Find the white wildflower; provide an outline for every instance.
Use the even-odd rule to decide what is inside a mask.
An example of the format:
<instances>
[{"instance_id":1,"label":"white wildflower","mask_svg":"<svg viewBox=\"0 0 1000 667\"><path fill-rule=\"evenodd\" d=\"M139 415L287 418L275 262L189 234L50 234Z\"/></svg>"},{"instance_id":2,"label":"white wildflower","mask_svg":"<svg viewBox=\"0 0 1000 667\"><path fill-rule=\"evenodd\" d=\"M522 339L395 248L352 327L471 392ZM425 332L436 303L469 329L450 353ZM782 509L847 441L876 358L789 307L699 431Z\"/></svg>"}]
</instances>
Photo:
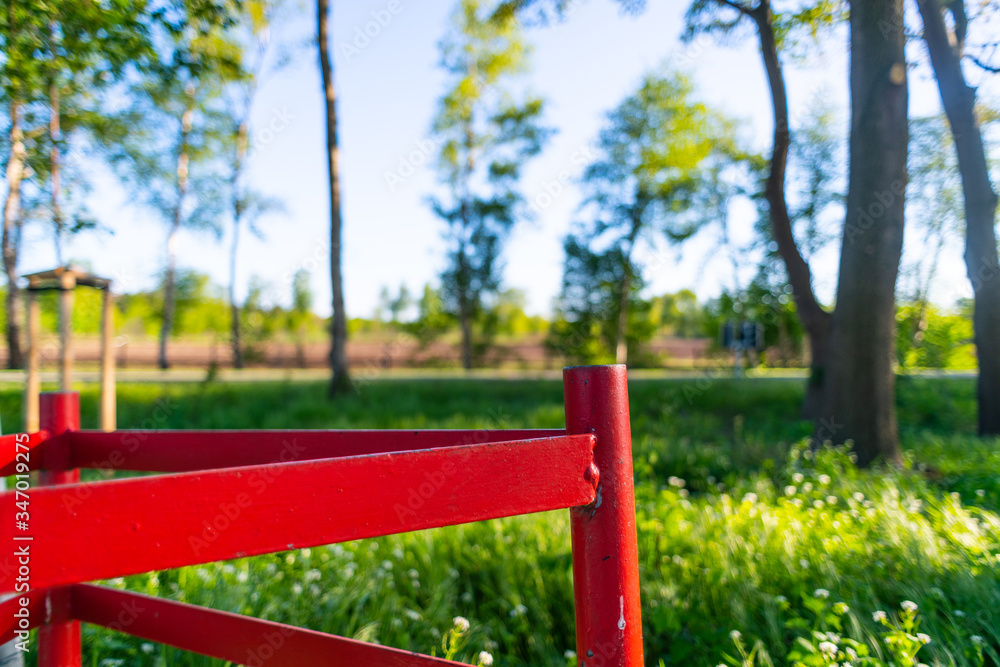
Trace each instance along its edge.
<instances>
[{"instance_id":1,"label":"white wildflower","mask_svg":"<svg viewBox=\"0 0 1000 667\"><path fill-rule=\"evenodd\" d=\"M460 616L458 616L453 618L454 629L461 633L468 631L470 627L470 624L467 618Z\"/></svg>"},{"instance_id":2,"label":"white wildflower","mask_svg":"<svg viewBox=\"0 0 1000 667\"><path fill-rule=\"evenodd\" d=\"M819 650L824 653L830 656L835 656L838 651L837 645L833 643L828 641L824 641L819 644Z\"/></svg>"},{"instance_id":3,"label":"white wildflower","mask_svg":"<svg viewBox=\"0 0 1000 667\"><path fill-rule=\"evenodd\" d=\"M493 663L493 655L486 651L481 651L478 656L478 663L484 667L490 667Z\"/></svg>"},{"instance_id":4,"label":"white wildflower","mask_svg":"<svg viewBox=\"0 0 1000 667\"><path fill-rule=\"evenodd\" d=\"M814 597L824 599L828 599L831 593L826 589L820 588L814 591Z\"/></svg>"},{"instance_id":5,"label":"white wildflower","mask_svg":"<svg viewBox=\"0 0 1000 667\"><path fill-rule=\"evenodd\" d=\"M920 643L925 644L930 644L931 640L930 636L924 633L917 633L916 637Z\"/></svg>"},{"instance_id":6,"label":"white wildflower","mask_svg":"<svg viewBox=\"0 0 1000 667\"><path fill-rule=\"evenodd\" d=\"M900 606L904 611L911 612L916 612L918 608L917 604L913 602L908 600L904 600Z\"/></svg>"},{"instance_id":7,"label":"white wildflower","mask_svg":"<svg viewBox=\"0 0 1000 667\"><path fill-rule=\"evenodd\" d=\"M831 483L831 478L827 475L823 474L818 477L819 482L823 485L827 485Z\"/></svg>"},{"instance_id":8,"label":"white wildflower","mask_svg":"<svg viewBox=\"0 0 1000 667\"><path fill-rule=\"evenodd\" d=\"M883 623L887 621L887 616L885 612L880 610L873 613L872 617L874 621L879 622L883 622Z\"/></svg>"}]
</instances>

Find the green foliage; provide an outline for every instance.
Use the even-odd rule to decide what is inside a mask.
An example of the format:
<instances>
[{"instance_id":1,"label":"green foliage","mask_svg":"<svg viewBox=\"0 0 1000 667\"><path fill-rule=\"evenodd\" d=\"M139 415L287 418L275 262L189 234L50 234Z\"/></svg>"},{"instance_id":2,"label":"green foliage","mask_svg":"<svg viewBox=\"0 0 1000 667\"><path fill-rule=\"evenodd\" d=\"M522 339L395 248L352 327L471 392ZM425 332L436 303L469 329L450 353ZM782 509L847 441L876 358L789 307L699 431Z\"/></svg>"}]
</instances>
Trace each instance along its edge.
<instances>
[{"instance_id":1,"label":"green foliage","mask_svg":"<svg viewBox=\"0 0 1000 667\"><path fill-rule=\"evenodd\" d=\"M900 333L897 342L897 361L901 367L918 368L975 368L974 337L970 312L949 313L927 303L914 303L898 305L896 318Z\"/></svg>"},{"instance_id":2,"label":"green foliage","mask_svg":"<svg viewBox=\"0 0 1000 667\"><path fill-rule=\"evenodd\" d=\"M606 363L614 361L617 342L617 330L621 307L621 291L628 262L620 248L614 247L603 253L594 253L582 240L570 235L564 242L565 261L562 286L556 316L546 341L549 352L572 363ZM651 304L640 296L644 285L639 276L632 276L629 283L626 339L631 358L642 352L642 347L651 338L657 327L650 316Z\"/></svg>"},{"instance_id":3,"label":"green foliage","mask_svg":"<svg viewBox=\"0 0 1000 667\"><path fill-rule=\"evenodd\" d=\"M86 210L83 200L89 189L89 174L63 157L69 152L77 152L93 138L101 99L115 83L148 67L155 58L153 34L162 22L155 10L144 2L111 1L98 5L85 2L6 2L0 12L0 96L7 118L7 134L3 141L9 144L11 165L19 162L24 166L23 177L16 189L22 198L16 216L17 232L4 238L15 265L22 224L35 221L52 222L58 250L62 234L92 229L98 225ZM53 176L57 163L60 167L58 191Z\"/></svg>"},{"instance_id":4,"label":"green foliage","mask_svg":"<svg viewBox=\"0 0 1000 667\"><path fill-rule=\"evenodd\" d=\"M475 339L465 341L466 346L482 351L489 348L493 337L490 327L479 327L473 335L471 323L482 318L490 297L500 291L501 249L515 222L528 215L524 199L517 188L522 164L538 153L551 132L540 125L544 102L530 95L517 100L505 88L512 77L527 70L528 49L515 14L492 12L478 0L461 0L454 14L452 30L441 44L442 66L449 76L449 88L441 99L432 129L441 146L437 165L441 181L447 186L447 198L431 198L432 210L446 223L447 267L442 274L441 298L446 309L463 323L463 334Z\"/></svg>"},{"instance_id":5,"label":"green foliage","mask_svg":"<svg viewBox=\"0 0 1000 667\"><path fill-rule=\"evenodd\" d=\"M737 190L733 177L754 161L737 146L736 123L694 98L694 86L684 74L666 71L648 75L638 90L611 112L597 144L597 158L586 168L582 182L588 194L583 211L589 220L564 240L565 261L562 287L556 307L556 321L548 340L549 348L572 360L591 363L615 359L619 340L623 307L625 344L632 361L659 326L650 316L650 304L642 298L642 268L634 258L637 244L655 245L661 236L676 243L690 239L708 224L717 223L725 228L728 202Z\"/></svg>"},{"instance_id":6,"label":"green foliage","mask_svg":"<svg viewBox=\"0 0 1000 667\"><path fill-rule=\"evenodd\" d=\"M746 30L753 21L768 19L773 26L774 37L780 52L784 52L793 57L803 57L808 47L816 45L821 33L847 19L847 4L841 0L807 0L791 3L781 3L776 9L770 0L735 0L731 2L719 0L693 0L686 14L686 30L681 39L689 41L701 34L713 34L723 41L735 41L751 34Z\"/></svg>"},{"instance_id":7,"label":"green foliage","mask_svg":"<svg viewBox=\"0 0 1000 667\"><path fill-rule=\"evenodd\" d=\"M695 293L685 288L675 294L668 294L651 298L651 316L654 322L669 334L677 337L686 338L698 337L704 329L704 309L698 301Z\"/></svg>"},{"instance_id":8,"label":"green foliage","mask_svg":"<svg viewBox=\"0 0 1000 667\"><path fill-rule=\"evenodd\" d=\"M416 321L403 325L404 330L413 336L423 346L428 344L455 326L455 317L446 310L440 291L435 289L429 285L425 285L422 295L418 302L418 313Z\"/></svg>"},{"instance_id":9,"label":"green foliage","mask_svg":"<svg viewBox=\"0 0 1000 667\"><path fill-rule=\"evenodd\" d=\"M137 202L146 206L169 224L197 229L219 230L219 216L225 203L226 170L220 157L227 153L227 142L232 142L231 123L223 95L227 85L244 77L241 47L231 31L238 14L236 0L227 0L221 3L193 2L172 8L180 17L159 45L159 60L149 68L147 76L132 82L126 92L127 105L112 108L99 121L96 131L106 156L133 193Z\"/></svg>"}]
</instances>

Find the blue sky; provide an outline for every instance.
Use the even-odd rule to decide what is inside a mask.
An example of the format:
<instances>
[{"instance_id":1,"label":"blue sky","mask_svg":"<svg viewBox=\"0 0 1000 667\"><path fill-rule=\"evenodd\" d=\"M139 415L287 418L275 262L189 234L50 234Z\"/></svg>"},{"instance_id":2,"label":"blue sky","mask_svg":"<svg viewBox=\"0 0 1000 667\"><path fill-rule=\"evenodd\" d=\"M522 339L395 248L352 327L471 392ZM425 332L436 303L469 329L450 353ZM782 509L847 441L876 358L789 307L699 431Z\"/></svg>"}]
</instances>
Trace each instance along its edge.
<instances>
[{"instance_id":1,"label":"blue sky","mask_svg":"<svg viewBox=\"0 0 1000 667\"><path fill-rule=\"evenodd\" d=\"M442 224L430 212L425 198L436 186L424 142L445 80L437 67L438 45L453 7L452 2L403 0L356 0L334 3L333 32L342 160L346 308L350 317L371 315L382 287L406 284L413 293L434 280L443 263ZM547 100L546 123L559 130L543 153L525 168L523 186L529 200L545 203L535 220L516 229L506 252L505 284L526 291L530 313L548 314L559 287L562 264L561 239L571 225L581 197L572 182L559 182L565 171L576 177L582 157L602 125L605 114L636 88L643 75L665 63L692 73L702 98L745 121L747 138L761 151L769 145L772 122L767 88L754 42L748 40L739 48L720 47L707 37L688 45L680 44L685 2L654 2L638 17L623 16L611 0L589 0L575 4L565 22L527 31L535 47L532 70L524 83ZM262 239L244 235L237 294L244 294L252 274L264 281L274 299L287 302L295 269L311 269L316 312L329 315L328 224L322 99L313 36L315 11L311 3L290 6L271 38L294 52L291 64L267 77L254 112L252 181L261 191L284 200L286 213L261 220ZM87 234L71 241L66 256L89 263L96 272L116 278L119 292L150 288L164 259L164 227L153 214L130 205L127 194L97 167L90 209L114 234ZM714 241L708 236L687 244L682 252L665 246L649 250L644 257L651 292L658 293L692 287L704 299L733 284L733 262L714 251ZM817 94L846 110L847 88L846 33L827 38L821 57L785 65L793 121ZM228 233L220 240L184 231L178 244L182 266L208 273L222 286L228 281ZM959 245L948 249L934 296L943 303L968 294ZM919 70L911 76L911 115L935 113L938 107L937 91L929 77ZM50 242L37 230L28 234L22 272L50 268L55 262ZM837 243L815 262L817 288L825 301L834 298ZM732 231L737 242L749 240L752 222L748 210L736 210ZM357 37L377 15L392 17L367 43ZM414 166L413 173L391 187L385 174L400 171L401 161ZM548 203L544 193L558 191L563 190ZM921 250L908 239L910 255Z\"/></svg>"}]
</instances>

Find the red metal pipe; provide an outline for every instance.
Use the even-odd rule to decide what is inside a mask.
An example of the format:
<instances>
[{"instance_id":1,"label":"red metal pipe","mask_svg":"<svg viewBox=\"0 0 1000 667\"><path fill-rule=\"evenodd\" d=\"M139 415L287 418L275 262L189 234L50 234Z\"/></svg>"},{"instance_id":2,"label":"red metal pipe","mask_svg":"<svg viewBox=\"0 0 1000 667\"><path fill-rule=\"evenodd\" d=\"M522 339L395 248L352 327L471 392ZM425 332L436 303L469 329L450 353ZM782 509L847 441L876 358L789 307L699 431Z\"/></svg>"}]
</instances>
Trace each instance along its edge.
<instances>
[{"instance_id":1,"label":"red metal pipe","mask_svg":"<svg viewBox=\"0 0 1000 667\"><path fill-rule=\"evenodd\" d=\"M46 609L51 615L38 630L38 667L81 667L81 638L79 621L71 620L70 589L52 589L47 594ZM39 418L41 429L56 437L64 432L79 430L79 394L75 392L41 393L39 400ZM79 481L79 470L70 468L70 452L67 439L63 438L60 446L44 448L43 471L40 475L40 484L44 486L75 483ZM69 551L58 557L65 558L71 557ZM85 550L82 544L78 547Z\"/></svg>"},{"instance_id":2,"label":"red metal pipe","mask_svg":"<svg viewBox=\"0 0 1000 667\"><path fill-rule=\"evenodd\" d=\"M372 667L462 667L461 663L255 618L125 591L90 585L77 585L72 587L74 612L84 622L100 625L123 633L251 667L300 667L304 665L342 665Z\"/></svg>"},{"instance_id":3,"label":"red metal pipe","mask_svg":"<svg viewBox=\"0 0 1000 667\"><path fill-rule=\"evenodd\" d=\"M80 468L109 469L160 472L183 472L351 456L541 438L565 435L565 430L539 429L502 430L498 429L474 430L246 430L156 431L150 430L105 432L83 431L73 433L69 439L73 465Z\"/></svg>"},{"instance_id":4,"label":"red metal pipe","mask_svg":"<svg viewBox=\"0 0 1000 667\"><path fill-rule=\"evenodd\" d=\"M582 505L594 501L595 484L586 474L593 465L594 436L578 435L275 464L95 482L34 491L31 499L34 559L31 576L32 588L44 588L227 559ZM13 493L0 494L0 516L13 516L15 510ZM14 522L0 523L0 540L10 541ZM0 594L13 589L14 582L0 578Z\"/></svg>"},{"instance_id":5,"label":"red metal pipe","mask_svg":"<svg viewBox=\"0 0 1000 667\"><path fill-rule=\"evenodd\" d=\"M33 433L28 434L22 433L17 433L0 436L0 476L6 477L18 473L23 473L26 466L30 472L41 468L41 454L39 448L50 437L43 431Z\"/></svg>"},{"instance_id":6,"label":"red metal pipe","mask_svg":"<svg viewBox=\"0 0 1000 667\"><path fill-rule=\"evenodd\" d=\"M42 623L45 613L45 600L47 591L40 590L38 591L29 591L9 598L0 603L0 644L5 644L16 639L19 642L24 641L24 635L17 634L34 628Z\"/></svg>"},{"instance_id":7,"label":"red metal pipe","mask_svg":"<svg viewBox=\"0 0 1000 667\"><path fill-rule=\"evenodd\" d=\"M626 368L623 364L604 366L571 367L564 369L564 390L567 434L595 434L594 461L597 469L590 473L599 476L596 499L590 505L571 508L571 524L578 663L583 667L641 667L643 663L642 632L632 458Z\"/></svg>"}]
</instances>

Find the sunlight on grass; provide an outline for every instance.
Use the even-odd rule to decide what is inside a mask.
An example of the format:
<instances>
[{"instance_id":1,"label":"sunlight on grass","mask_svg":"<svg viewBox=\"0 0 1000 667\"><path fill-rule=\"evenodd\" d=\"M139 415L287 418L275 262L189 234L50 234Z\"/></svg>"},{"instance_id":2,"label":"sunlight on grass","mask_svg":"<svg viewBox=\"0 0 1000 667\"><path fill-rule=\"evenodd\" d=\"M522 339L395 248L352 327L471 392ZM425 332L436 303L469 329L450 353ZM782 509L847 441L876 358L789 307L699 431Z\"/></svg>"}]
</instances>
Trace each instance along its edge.
<instances>
[{"instance_id":1,"label":"sunlight on grass","mask_svg":"<svg viewBox=\"0 0 1000 667\"><path fill-rule=\"evenodd\" d=\"M900 416L908 467L901 471L856 471L844 449L812 452L801 444L811 425L796 418L802 389L793 381L640 381L630 385L645 644L648 664L691 665L752 664L906 664L895 653L915 649L913 628L903 629L904 600L919 606L919 633L932 641L920 644L916 663L965 666L1000 665L1000 445L973 437L974 387L970 381L908 379L899 383ZM114 581L115 586L437 655L453 650L456 659L477 663L483 650L499 665L575 665L568 513L554 512L180 569ZM330 404L318 384L123 385L119 394L120 423L135 428L497 428L562 426L561 384L537 381L403 382L372 383L355 396ZM84 651L98 665L200 666L224 663L87 626ZM19 393L0 389L0 408L5 416L19 412ZM96 421L96 392L83 393L84 424ZM456 616L471 624L452 644ZM897 627L884 626L877 613L886 610ZM893 632L903 632L890 647L885 638Z\"/></svg>"}]
</instances>

